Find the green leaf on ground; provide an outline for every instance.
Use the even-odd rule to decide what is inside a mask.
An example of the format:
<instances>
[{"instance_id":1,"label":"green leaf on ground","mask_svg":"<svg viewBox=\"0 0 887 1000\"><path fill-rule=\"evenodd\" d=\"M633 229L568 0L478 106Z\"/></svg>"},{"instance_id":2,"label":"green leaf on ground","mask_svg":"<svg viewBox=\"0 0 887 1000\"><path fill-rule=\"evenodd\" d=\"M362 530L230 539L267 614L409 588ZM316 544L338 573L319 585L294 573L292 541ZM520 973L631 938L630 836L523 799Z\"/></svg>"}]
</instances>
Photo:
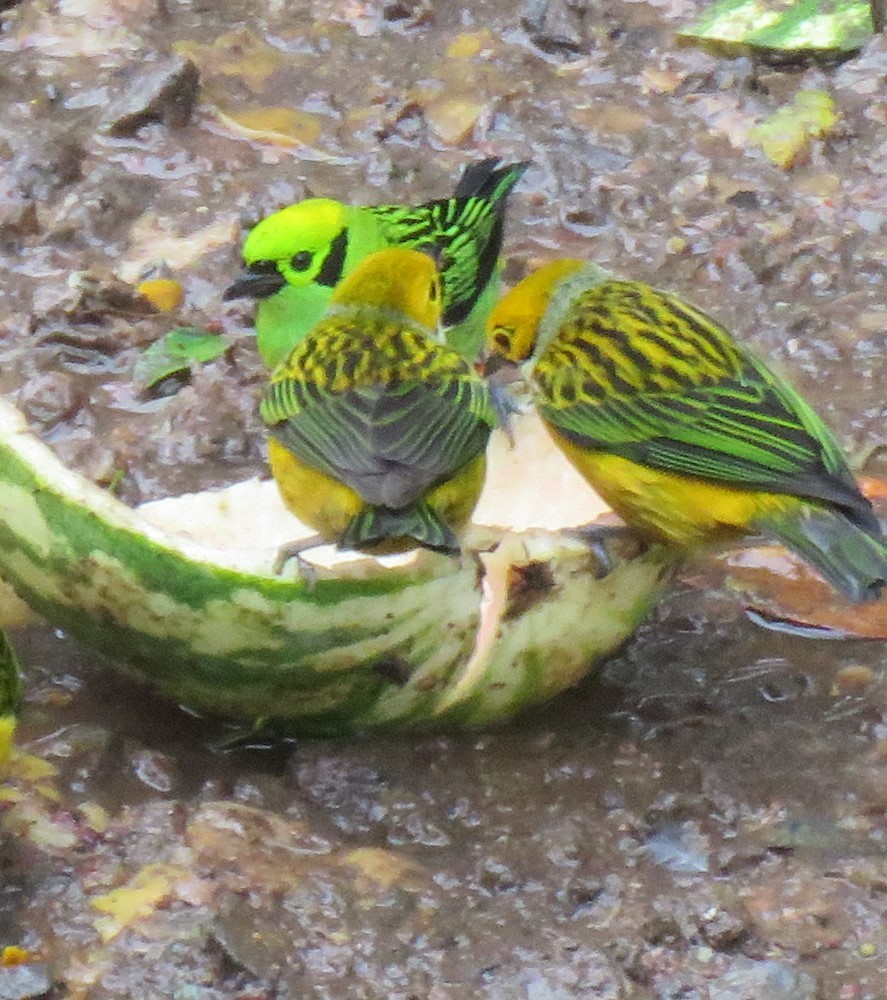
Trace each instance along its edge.
<instances>
[{"instance_id":1,"label":"green leaf on ground","mask_svg":"<svg viewBox=\"0 0 887 1000\"><path fill-rule=\"evenodd\" d=\"M873 34L871 6L868 0L797 0L788 3L783 0L717 0L692 24L678 32L682 38L776 50L786 53L847 53L859 49Z\"/></svg>"},{"instance_id":2,"label":"green leaf on ground","mask_svg":"<svg viewBox=\"0 0 887 1000\"><path fill-rule=\"evenodd\" d=\"M134 366L133 379L140 391L146 391L168 377L191 369L193 364L211 361L223 354L228 346L222 335L209 333L201 329L188 327L177 327L152 344L143 353Z\"/></svg>"}]
</instances>

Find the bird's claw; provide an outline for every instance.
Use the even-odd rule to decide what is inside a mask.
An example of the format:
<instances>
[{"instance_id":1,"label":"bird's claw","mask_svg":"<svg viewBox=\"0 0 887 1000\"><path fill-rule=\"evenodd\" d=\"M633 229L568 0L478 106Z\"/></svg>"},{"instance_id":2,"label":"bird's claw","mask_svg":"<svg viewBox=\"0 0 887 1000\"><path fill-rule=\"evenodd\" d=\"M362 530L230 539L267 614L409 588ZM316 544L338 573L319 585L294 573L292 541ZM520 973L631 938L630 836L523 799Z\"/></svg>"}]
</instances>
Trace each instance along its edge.
<instances>
[{"instance_id":1,"label":"bird's claw","mask_svg":"<svg viewBox=\"0 0 887 1000\"><path fill-rule=\"evenodd\" d=\"M564 534L577 539L587 546L598 562L598 572L594 575L598 579L603 579L614 569L614 561L607 544L608 540L627 536L634 537L634 533L626 525L588 524L567 529Z\"/></svg>"},{"instance_id":2,"label":"bird's claw","mask_svg":"<svg viewBox=\"0 0 887 1000\"><path fill-rule=\"evenodd\" d=\"M315 568L303 558L302 552L326 543L326 540L319 536L313 536L306 539L302 539L281 545L278 550L272 566L273 573L278 576L282 575L289 561L295 559L297 564L297 574L309 590L313 590L317 582L317 573Z\"/></svg>"}]
</instances>

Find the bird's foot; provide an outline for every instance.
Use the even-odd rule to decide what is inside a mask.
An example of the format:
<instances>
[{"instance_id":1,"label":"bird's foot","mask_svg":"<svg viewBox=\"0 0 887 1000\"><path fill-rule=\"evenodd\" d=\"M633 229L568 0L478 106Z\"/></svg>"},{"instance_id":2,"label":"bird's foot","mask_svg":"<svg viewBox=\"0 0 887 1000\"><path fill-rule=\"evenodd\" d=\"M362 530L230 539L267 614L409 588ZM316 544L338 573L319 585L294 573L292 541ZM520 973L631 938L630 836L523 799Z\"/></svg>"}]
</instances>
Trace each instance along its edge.
<instances>
[{"instance_id":1,"label":"bird's foot","mask_svg":"<svg viewBox=\"0 0 887 1000\"><path fill-rule=\"evenodd\" d=\"M296 559L298 576L306 585L310 589L314 589L317 579L316 569L302 557L302 553L313 548L328 544L328 540L320 535L314 535L282 545L278 550L272 568L274 575L282 575L287 564L291 559Z\"/></svg>"},{"instance_id":2,"label":"bird's foot","mask_svg":"<svg viewBox=\"0 0 887 1000\"><path fill-rule=\"evenodd\" d=\"M629 538L634 540L638 537L629 527L619 524L589 524L567 529L564 533L581 541L587 546L598 562L598 571L595 575L597 579L602 579L608 575L615 566L607 543L615 539Z\"/></svg>"},{"instance_id":3,"label":"bird's foot","mask_svg":"<svg viewBox=\"0 0 887 1000\"><path fill-rule=\"evenodd\" d=\"M499 427L507 439L510 450L515 448L515 440L512 418L522 412L522 408L515 401L507 389L490 382L490 396Z\"/></svg>"}]
</instances>

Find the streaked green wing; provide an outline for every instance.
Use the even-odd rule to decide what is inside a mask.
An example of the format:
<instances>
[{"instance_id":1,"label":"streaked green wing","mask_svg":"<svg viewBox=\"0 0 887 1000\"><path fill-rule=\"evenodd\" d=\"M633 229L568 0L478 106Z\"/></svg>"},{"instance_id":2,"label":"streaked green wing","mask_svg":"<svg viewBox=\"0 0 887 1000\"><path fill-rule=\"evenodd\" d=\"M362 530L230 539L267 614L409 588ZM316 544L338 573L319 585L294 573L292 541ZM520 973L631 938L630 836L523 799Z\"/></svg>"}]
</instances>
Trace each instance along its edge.
<instances>
[{"instance_id":1,"label":"streaked green wing","mask_svg":"<svg viewBox=\"0 0 887 1000\"><path fill-rule=\"evenodd\" d=\"M724 327L688 302L642 283L611 278L591 285L575 298L559 321L557 337L535 368L540 411L567 439L584 448L611 452L648 467L744 488L788 493L834 503L853 511L861 523L873 524L870 506L859 493L832 433L790 384L772 372L750 352L736 343Z\"/></svg>"},{"instance_id":2,"label":"streaked green wing","mask_svg":"<svg viewBox=\"0 0 887 1000\"><path fill-rule=\"evenodd\" d=\"M656 469L713 480L745 488L791 493L856 508L862 500L831 433L798 394L751 358L738 378L711 384L688 387L680 393L646 391L599 400L583 399L580 393L572 405L540 403L540 411L569 441L591 450L604 450Z\"/></svg>"},{"instance_id":3,"label":"streaked green wing","mask_svg":"<svg viewBox=\"0 0 887 1000\"><path fill-rule=\"evenodd\" d=\"M369 503L398 508L419 499L432 486L443 481L483 451L495 420L488 392L481 379L467 375L434 382L404 381L393 386L375 385L356 386L336 395L305 381L284 377L271 385L262 404L262 415L273 435L302 461L351 487Z\"/></svg>"},{"instance_id":4,"label":"streaked green wing","mask_svg":"<svg viewBox=\"0 0 887 1000\"><path fill-rule=\"evenodd\" d=\"M495 207L478 199L458 199L453 198L406 210L397 206L381 206L373 210L382 217L386 239L402 247L433 250L438 257L444 298L443 326L456 325L467 316L490 279L499 256L502 240L503 220Z\"/></svg>"},{"instance_id":5,"label":"streaked green wing","mask_svg":"<svg viewBox=\"0 0 887 1000\"><path fill-rule=\"evenodd\" d=\"M444 296L443 326L453 326L466 318L493 275L501 251L506 197L529 166L523 162L500 167L493 157L469 166L460 180L453 197L432 201L417 207L382 205L370 209L380 224L387 242L412 248L428 247L439 254Z\"/></svg>"}]
</instances>

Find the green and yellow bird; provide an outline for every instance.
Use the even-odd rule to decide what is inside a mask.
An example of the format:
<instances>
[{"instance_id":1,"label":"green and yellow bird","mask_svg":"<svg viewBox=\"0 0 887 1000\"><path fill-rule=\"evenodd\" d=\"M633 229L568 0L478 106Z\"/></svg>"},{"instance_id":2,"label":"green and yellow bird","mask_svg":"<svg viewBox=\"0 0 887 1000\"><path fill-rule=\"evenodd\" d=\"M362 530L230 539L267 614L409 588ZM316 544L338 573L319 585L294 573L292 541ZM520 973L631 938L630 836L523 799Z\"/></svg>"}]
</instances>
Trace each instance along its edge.
<instances>
[{"instance_id":1,"label":"green and yellow bird","mask_svg":"<svg viewBox=\"0 0 887 1000\"><path fill-rule=\"evenodd\" d=\"M249 296L258 300L255 324L259 351L269 368L278 364L321 318L336 285L370 254L390 246L430 250L437 255L443 284L442 324L449 329L447 341L469 359L475 359L482 345L485 320L499 293L500 259L507 196L529 165L523 162L500 166L498 159L486 159L466 168L452 197L429 202L415 207L392 205L353 207L328 198L313 198L296 203L263 219L249 233L242 249L246 270L224 293L225 300Z\"/></svg>"},{"instance_id":2,"label":"green and yellow bird","mask_svg":"<svg viewBox=\"0 0 887 1000\"><path fill-rule=\"evenodd\" d=\"M593 263L560 259L533 272L500 301L489 316L487 348L490 354L524 366L536 405L556 444L591 485L631 527L647 537L688 551L757 534L778 540L806 560L843 595L856 602L876 599L887 579L887 544L869 501L861 495L834 436L797 391L707 315L677 297L637 281L618 279Z\"/></svg>"},{"instance_id":3,"label":"green and yellow bird","mask_svg":"<svg viewBox=\"0 0 887 1000\"><path fill-rule=\"evenodd\" d=\"M459 533L476 505L484 482L486 442L496 422L487 384L466 359L437 340L442 298L440 280L434 261L422 252L393 247L370 255L334 291L326 314L273 373L259 409L269 432L269 460L283 499L292 512L324 540L349 549L392 552L421 546L448 552L459 551ZM277 567L292 555L318 541L314 539L282 549Z\"/></svg>"}]
</instances>

